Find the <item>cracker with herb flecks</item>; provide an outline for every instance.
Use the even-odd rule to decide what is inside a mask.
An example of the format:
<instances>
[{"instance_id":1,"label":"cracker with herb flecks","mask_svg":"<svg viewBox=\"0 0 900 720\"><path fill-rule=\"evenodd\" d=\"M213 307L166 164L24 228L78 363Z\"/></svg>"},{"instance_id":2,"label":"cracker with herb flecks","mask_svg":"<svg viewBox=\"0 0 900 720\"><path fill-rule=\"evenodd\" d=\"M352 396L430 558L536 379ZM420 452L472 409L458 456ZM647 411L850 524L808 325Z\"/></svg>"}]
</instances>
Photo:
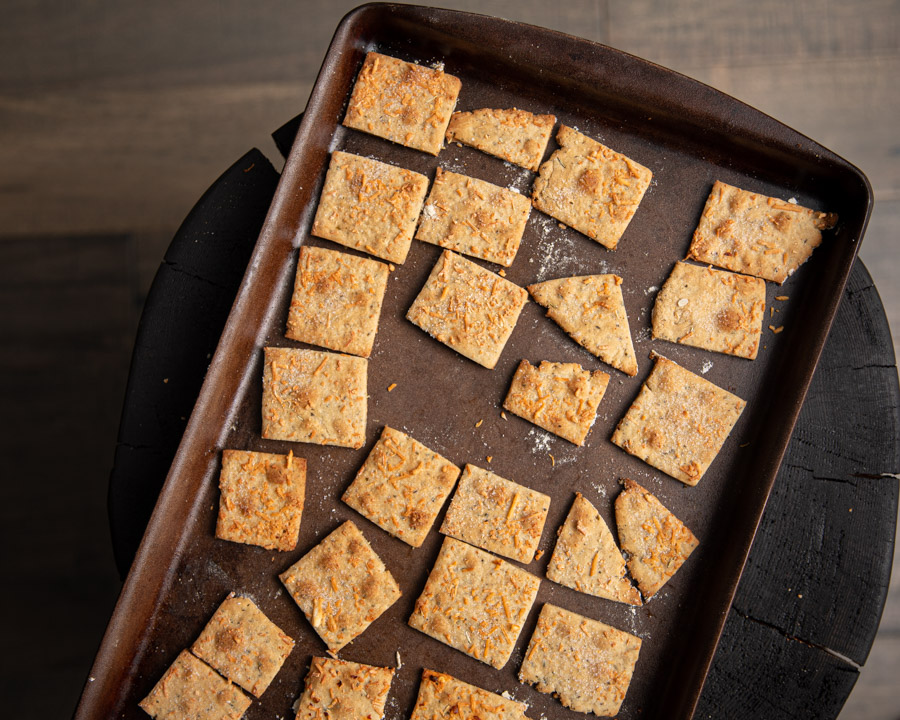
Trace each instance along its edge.
<instances>
[{"instance_id":1,"label":"cracker with herb flecks","mask_svg":"<svg viewBox=\"0 0 900 720\"><path fill-rule=\"evenodd\" d=\"M640 595L625 576L626 568L625 560L619 550L607 525L595 507L578 492L564 524L558 529L558 539L547 570L548 579L581 592L607 599L632 605L642 605Z\"/></svg>"},{"instance_id":2,"label":"cracker with herb flecks","mask_svg":"<svg viewBox=\"0 0 900 720\"><path fill-rule=\"evenodd\" d=\"M637 372L637 363L621 288L622 278L613 274L579 276L550 280L528 286L528 290L536 302L547 309L547 316L551 318L577 342L604 362L633 377Z\"/></svg>"},{"instance_id":3,"label":"cracker with herb flecks","mask_svg":"<svg viewBox=\"0 0 900 720\"><path fill-rule=\"evenodd\" d=\"M421 682L416 702L410 720L434 720L438 718L452 718L456 720L528 720L525 712L527 705L467 683L447 674L427 669L423 669Z\"/></svg>"},{"instance_id":4,"label":"cracker with herb flecks","mask_svg":"<svg viewBox=\"0 0 900 720\"><path fill-rule=\"evenodd\" d=\"M353 522L347 521L330 534L287 570L280 575L281 580L314 629L332 652L337 652L365 630L401 596L400 588L383 563Z\"/></svg>"},{"instance_id":5,"label":"cracker with herb flecks","mask_svg":"<svg viewBox=\"0 0 900 720\"><path fill-rule=\"evenodd\" d=\"M306 679L304 691L297 703L295 720L381 720L384 716L385 707L395 669L319 657L313 657Z\"/></svg>"},{"instance_id":6,"label":"cracker with herb flecks","mask_svg":"<svg viewBox=\"0 0 900 720\"><path fill-rule=\"evenodd\" d=\"M508 267L512 264L518 250L531 209L530 200L517 192L477 179L438 168L432 188L424 206L416 239Z\"/></svg>"},{"instance_id":7,"label":"cracker with herb flecks","mask_svg":"<svg viewBox=\"0 0 900 720\"><path fill-rule=\"evenodd\" d=\"M540 582L537 577L489 553L447 536L444 541L437 559L409 621L410 626L474 658L499 669L507 664L528 613L535 600Z\"/></svg>"},{"instance_id":8,"label":"cracker with herb flecks","mask_svg":"<svg viewBox=\"0 0 900 720\"><path fill-rule=\"evenodd\" d=\"M631 454L688 485L696 485L715 458L746 405L745 401L664 357L654 354L655 364L634 402L620 421L611 438L612 442Z\"/></svg>"},{"instance_id":9,"label":"cracker with herb flecks","mask_svg":"<svg viewBox=\"0 0 900 720\"><path fill-rule=\"evenodd\" d=\"M560 146L541 167L533 188L533 201L536 208L593 239L609 249L615 249L638 207L652 179L651 171L638 163L567 126L563 125L556 135Z\"/></svg>"},{"instance_id":10,"label":"cracker with herb flecks","mask_svg":"<svg viewBox=\"0 0 900 720\"><path fill-rule=\"evenodd\" d=\"M411 437L390 427L385 427L379 439L343 496L343 501L387 532L415 548L421 546L460 474L459 468Z\"/></svg>"},{"instance_id":11,"label":"cracker with herb flecks","mask_svg":"<svg viewBox=\"0 0 900 720\"><path fill-rule=\"evenodd\" d=\"M435 265L422 289L407 313L407 319L438 340L462 355L491 370L495 366L527 300L525 289L446 249Z\"/></svg>"},{"instance_id":12,"label":"cracker with herb flecks","mask_svg":"<svg viewBox=\"0 0 900 720\"><path fill-rule=\"evenodd\" d=\"M257 697L262 696L294 647L294 640L288 636L277 626L248 598L236 596L232 593L218 608L191 648L193 653L223 675Z\"/></svg>"},{"instance_id":13,"label":"cracker with herb flecks","mask_svg":"<svg viewBox=\"0 0 900 720\"><path fill-rule=\"evenodd\" d=\"M550 504L549 496L501 477L489 471L467 464L463 472L440 529L442 533L487 550L524 563L531 562L538 546Z\"/></svg>"},{"instance_id":14,"label":"cracker with herb flecks","mask_svg":"<svg viewBox=\"0 0 900 720\"><path fill-rule=\"evenodd\" d=\"M716 180L708 198L689 250L688 258L711 264L737 272L759 277L781 284L802 264L807 260L822 241L822 231L833 228L837 222L837 215L812 210L793 203L738 188Z\"/></svg>"},{"instance_id":15,"label":"cracker with herb flecks","mask_svg":"<svg viewBox=\"0 0 900 720\"><path fill-rule=\"evenodd\" d=\"M201 660L184 649L148 695L139 703L140 707L152 717L161 720L238 720L251 705L252 700L235 685L220 675Z\"/></svg>"},{"instance_id":16,"label":"cracker with herb flecks","mask_svg":"<svg viewBox=\"0 0 900 720\"><path fill-rule=\"evenodd\" d=\"M466 112L453 112L446 134L447 143L456 141L530 170L537 172L557 118L552 115L536 115L530 112L514 108L508 109L493 109L484 108Z\"/></svg>"},{"instance_id":17,"label":"cracker with herb flecks","mask_svg":"<svg viewBox=\"0 0 900 720\"><path fill-rule=\"evenodd\" d=\"M564 706L576 711L605 717L617 714L627 692L642 643L640 638L600 622L546 603L542 609L519 673L519 680L534 685L540 692L556 695Z\"/></svg>"},{"instance_id":18,"label":"cracker with herb flecks","mask_svg":"<svg viewBox=\"0 0 900 720\"><path fill-rule=\"evenodd\" d=\"M407 256L428 186L428 178L415 172L371 159L335 150L331 159L311 232L314 235L401 265Z\"/></svg>"},{"instance_id":19,"label":"cracker with herb flecks","mask_svg":"<svg viewBox=\"0 0 900 720\"><path fill-rule=\"evenodd\" d=\"M380 262L318 247L304 246L300 248L293 294L289 309L285 334L287 338L367 358L371 354L377 330L389 273L388 267Z\"/></svg>"},{"instance_id":20,"label":"cracker with herb flecks","mask_svg":"<svg viewBox=\"0 0 900 720\"><path fill-rule=\"evenodd\" d=\"M657 296L652 315L653 337L713 351L754 359L759 347L766 296L765 283L762 279L687 263L678 262Z\"/></svg>"},{"instance_id":21,"label":"cracker with herb flecks","mask_svg":"<svg viewBox=\"0 0 900 720\"><path fill-rule=\"evenodd\" d=\"M435 155L441 150L445 133L461 87L461 82L457 77L444 73L442 68L430 68L369 51L355 83L343 123L347 127L369 133L385 139Z\"/></svg>"},{"instance_id":22,"label":"cracker with herb flecks","mask_svg":"<svg viewBox=\"0 0 900 720\"><path fill-rule=\"evenodd\" d=\"M262 438L359 448L365 443L367 400L367 360L359 357L304 349L266 347L264 353L262 412Z\"/></svg>"},{"instance_id":23,"label":"cracker with herb flecks","mask_svg":"<svg viewBox=\"0 0 900 720\"><path fill-rule=\"evenodd\" d=\"M616 498L615 505L616 524L622 549L629 554L628 567L645 598L651 597L674 575L698 545L698 540L689 529L650 493L632 480L626 479L624 491Z\"/></svg>"},{"instance_id":24,"label":"cracker with herb flecks","mask_svg":"<svg viewBox=\"0 0 900 720\"><path fill-rule=\"evenodd\" d=\"M583 444L596 418L597 410L609 383L609 375L599 370L591 372L574 363L557 363L542 361L539 367L532 366L527 360L522 360L514 376L503 406L507 410L579 446Z\"/></svg>"}]
</instances>

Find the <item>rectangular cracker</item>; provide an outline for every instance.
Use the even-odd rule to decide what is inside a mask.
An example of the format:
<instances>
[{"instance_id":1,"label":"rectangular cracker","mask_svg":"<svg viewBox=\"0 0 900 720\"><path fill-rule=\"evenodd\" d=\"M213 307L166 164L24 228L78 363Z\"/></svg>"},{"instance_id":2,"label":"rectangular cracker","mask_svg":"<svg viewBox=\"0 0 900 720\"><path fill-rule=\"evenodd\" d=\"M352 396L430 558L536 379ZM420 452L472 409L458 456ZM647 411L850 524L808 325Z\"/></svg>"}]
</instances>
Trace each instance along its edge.
<instances>
[{"instance_id":1,"label":"rectangular cracker","mask_svg":"<svg viewBox=\"0 0 900 720\"><path fill-rule=\"evenodd\" d=\"M297 341L320 346L336 351L367 357L371 354L377 330L389 273L388 267L383 263L340 252L305 245L300 248L294 287L286 325L286 337Z\"/></svg>"},{"instance_id":2,"label":"rectangular cracker","mask_svg":"<svg viewBox=\"0 0 900 720\"><path fill-rule=\"evenodd\" d=\"M442 68L429 68L370 51L366 57L353 89L343 124L348 127L372 134L385 139L435 155L441 150L445 133L461 87L461 82L457 77L444 73Z\"/></svg>"},{"instance_id":3,"label":"rectangular cracker","mask_svg":"<svg viewBox=\"0 0 900 720\"><path fill-rule=\"evenodd\" d=\"M550 503L550 497L544 494L503 478L489 471L467 464L449 506L440 531L444 534L523 563L531 562L539 544Z\"/></svg>"},{"instance_id":4,"label":"rectangular cracker","mask_svg":"<svg viewBox=\"0 0 900 720\"><path fill-rule=\"evenodd\" d=\"M428 178L415 172L371 159L335 150L332 155L311 232L314 235L401 265L406 259L428 187Z\"/></svg>"},{"instance_id":5,"label":"rectangular cracker","mask_svg":"<svg viewBox=\"0 0 900 720\"><path fill-rule=\"evenodd\" d=\"M459 468L408 435L387 426L342 498L344 502L387 532L415 548L421 546L461 472Z\"/></svg>"},{"instance_id":6,"label":"rectangular cracker","mask_svg":"<svg viewBox=\"0 0 900 720\"><path fill-rule=\"evenodd\" d=\"M262 438L359 448L365 443L367 400L367 360L353 356L303 349L266 347L264 353L262 412Z\"/></svg>"},{"instance_id":7,"label":"rectangular cracker","mask_svg":"<svg viewBox=\"0 0 900 720\"><path fill-rule=\"evenodd\" d=\"M747 191L716 180L708 198L687 257L737 272L759 277L781 284L809 257L822 240L822 231L834 228L838 218L835 214L815 211L790 202Z\"/></svg>"},{"instance_id":8,"label":"rectangular cracker","mask_svg":"<svg viewBox=\"0 0 900 720\"><path fill-rule=\"evenodd\" d=\"M532 366L527 360L522 360L514 376L503 406L507 410L577 445L582 446L596 418L597 410L606 390L609 380L609 375L599 370L591 372L574 363L557 363L542 361L539 367Z\"/></svg>"},{"instance_id":9,"label":"rectangular cracker","mask_svg":"<svg viewBox=\"0 0 900 720\"><path fill-rule=\"evenodd\" d=\"M758 352L766 301L765 281L757 278L682 262L677 262L657 296L652 313L653 337L712 351L754 359Z\"/></svg>"},{"instance_id":10,"label":"rectangular cracker","mask_svg":"<svg viewBox=\"0 0 900 720\"><path fill-rule=\"evenodd\" d=\"M292 551L297 543L304 504L306 481L306 460L298 457L248 451L224 449L222 459L222 467L219 479L220 498L215 537L233 542L256 545L272 550Z\"/></svg>"},{"instance_id":11,"label":"rectangular cracker","mask_svg":"<svg viewBox=\"0 0 900 720\"><path fill-rule=\"evenodd\" d=\"M634 402L620 421L611 438L613 443L658 469L688 485L696 485L718 453L745 406L745 401L662 356L654 355L655 365Z\"/></svg>"},{"instance_id":12,"label":"rectangular cracker","mask_svg":"<svg viewBox=\"0 0 900 720\"><path fill-rule=\"evenodd\" d=\"M184 649L148 695L139 703L140 707L152 717L161 720L238 720L251 705L251 699L236 686L221 676L201 660Z\"/></svg>"},{"instance_id":13,"label":"rectangular cracker","mask_svg":"<svg viewBox=\"0 0 900 720\"><path fill-rule=\"evenodd\" d=\"M380 720L384 717L385 707L395 669L319 657L313 657L306 679L304 691L297 703L295 720Z\"/></svg>"},{"instance_id":14,"label":"rectangular cracker","mask_svg":"<svg viewBox=\"0 0 900 720\"><path fill-rule=\"evenodd\" d=\"M281 580L314 629L332 652L336 653L364 631L402 595L396 581L353 522L347 521L330 534L287 570L280 575Z\"/></svg>"},{"instance_id":15,"label":"rectangular cracker","mask_svg":"<svg viewBox=\"0 0 900 720\"><path fill-rule=\"evenodd\" d=\"M427 669L423 669L421 682L416 702L410 720L434 720L438 718L454 718L454 720L528 720L525 712L527 705L467 683L447 674Z\"/></svg>"},{"instance_id":16,"label":"rectangular cracker","mask_svg":"<svg viewBox=\"0 0 900 720\"><path fill-rule=\"evenodd\" d=\"M512 264L520 245L531 208L530 200L519 193L481 180L444 170L438 166L432 188L424 206L416 239L508 267Z\"/></svg>"},{"instance_id":17,"label":"rectangular cracker","mask_svg":"<svg viewBox=\"0 0 900 720\"><path fill-rule=\"evenodd\" d=\"M462 355L490 369L495 366L527 300L527 292L522 288L449 250L445 250L434 267L422 289L407 313L407 319L438 340Z\"/></svg>"},{"instance_id":18,"label":"rectangular cracker","mask_svg":"<svg viewBox=\"0 0 900 720\"><path fill-rule=\"evenodd\" d=\"M540 581L537 577L495 556L448 536L444 541L437 559L409 621L410 626L474 658L499 669L506 665L537 594Z\"/></svg>"},{"instance_id":19,"label":"rectangular cracker","mask_svg":"<svg viewBox=\"0 0 900 720\"><path fill-rule=\"evenodd\" d=\"M652 172L642 165L563 124L556 135L560 146L541 167L533 187L533 201L535 207L610 249L615 248L635 213L652 179Z\"/></svg>"},{"instance_id":20,"label":"rectangular cracker","mask_svg":"<svg viewBox=\"0 0 900 720\"><path fill-rule=\"evenodd\" d=\"M446 134L447 143L456 141L530 170L537 172L556 121L555 115L536 115L528 111L516 109L493 109L483 108L467 112L453 112Z\"/></svg>"},{"instance_id":21,"label":"rectangular cracker","mask_svg":"<svg viewBox=\"0 0 900 720\"><path fill-rule=\"evenodd\" d=\"M540 692L556 695L564 706L576 711L606 717L617 713L627 693L642 643L640 638L600 622L546 603L542 609L519 673L519 680L534 685Z\"/></svg>"},{"instance_id":22,"label":"rectangular cracker","mask_svg":"<svg viewBox=\"0 0 900 720\"><path fill-rule=\"evenodd\" d=\"M294 640L288 636L265 615L249 598L235 596L233 592L218 608L190 649L193 653L223 675L257 697L261 697L281 668L294 646Z\"/></svg>"}]
</instances>

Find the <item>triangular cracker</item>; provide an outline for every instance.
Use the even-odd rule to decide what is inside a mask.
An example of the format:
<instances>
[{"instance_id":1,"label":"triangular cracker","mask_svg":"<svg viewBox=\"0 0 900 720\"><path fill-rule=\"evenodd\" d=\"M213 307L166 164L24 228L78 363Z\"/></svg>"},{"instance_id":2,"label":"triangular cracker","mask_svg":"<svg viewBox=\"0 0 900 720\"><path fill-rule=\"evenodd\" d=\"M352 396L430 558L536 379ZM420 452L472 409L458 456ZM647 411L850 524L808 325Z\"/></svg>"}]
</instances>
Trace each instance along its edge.
<instances>
[{"instance_id":1,"label":"triangular cracker","mask_svg":"<svg viewBox=\"0 0 900 720\"><path fill-rule=\"evenodd\" d=\"M642 604L639 592L625 577L625 561L614 540L611 532L596 508L580 494L576 492L576 498L564 523L559 530L557 543L547 569L548 579L579 591L611 600L638 606Z\"/></svg>"},{"instance_id":2,"label":"triangular cracker","mask_svg":"<svg viewBox=\"0 0 900 720\"><path fill-rule=\"evenodd\" d=\"M615 500L615 512L620 544L623 551L629 554L628 568L646 600L656 593L675 573L698 545L698 540L691 531L650 493L632 480L625 479L625 489Z\"/></svg>"},{"instance_id":3,"label":"triangular cracker","mask_svg":"<svg viewBox=\"0 0 900 720\"><path fill-rule=\"evenodd\" d=\"M548 309L547 315L557 322L572 338L604 362L633 377L637 372L637 364L621 289L622 278L613 274L561 278L531 285L527 288L535 301Z\"/></svg>"}]
</instances>

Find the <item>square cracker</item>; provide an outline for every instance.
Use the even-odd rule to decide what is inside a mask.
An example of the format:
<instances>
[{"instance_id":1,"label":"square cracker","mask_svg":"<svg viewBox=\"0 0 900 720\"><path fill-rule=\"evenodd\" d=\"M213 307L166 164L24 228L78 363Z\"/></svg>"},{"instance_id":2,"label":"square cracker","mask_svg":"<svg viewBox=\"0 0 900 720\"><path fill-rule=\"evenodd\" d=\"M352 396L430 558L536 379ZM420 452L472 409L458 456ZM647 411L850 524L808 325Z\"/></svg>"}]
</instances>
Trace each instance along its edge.
<instances>
[{"instance_id":1,"label":"square cracker","mask_svg":"<svg viewBox=\"0 0 900 720\"><path fill-rule=\"evenodd\" d=\"M608 527L600 514L592 504L580 494L576 492L576 498L564 523L558 530L558 539L546 572L548 579L581 592L611 600L638 606L642 604L639 593L625 576L626 568L625 560L618 548Z\"/></svg>"},{"instance_id":2,"label":"square cracker","mask_svg":"<svg viewBox=\"0 0 900 720\"><path fill-rule=\"evenodd\" d=\"M447 674L424 669L416 702L410 720L434 720L438 718L454 718L458 720L528 720L525 712L527 705L464 682Z\"/></svg>"},{"instance_id":3,"label":"square cracker","mask_svg":"<svg viewBox=\"0 0 900 720\"><path fill-rule=\"evenodd\" d=\"M262 696L294 647L294 640L288 636L278 627L248 598L236 596L232 593L218 608L191 648L192 652L220 673L257 697Z\"/></svg>"},{"instance_id":4,"label":"square cracker","mask_svg":"<svg viewBox=\"0 0 900 720\"><path fill-rule=\"evenodd\" d=\"M447 143L456 141L530 170L537 172L557 118L552 115L536 115L528 111L516 109L493 109L483 108L468 112L453 112L446 134Z\"/></svg>"},{"instance_id":5,"label":"square cracker","mask_svg":"<svg viewBox=\"0 0 900 720\"><path fill-rule=\"evenodd\" d=\"M262 438L359 448L365 443L367 400L367 359L352 356L304 349L266 347L264 360L262 410Z\"/></svg>"},{"instance_id":6,"label":"square cracker","mask_svg":"<svg viewBox=\"0 0 900 720\"><path fill-rule=\"evenodd\" d=\"M152 717L161 720L238 720L251 705L251 699L236 686L221 676L201 660L184 649L147 696L138 705Z\"/></svg>"},{"instance_id":7,"label":"square cracker","mask_svg":"<svg viewBox=\"0 0 900 720\"><path fill-rule=\"evenodd\" d=\"M477 179L444 170L438 167L433 185L424 207L416 239L508 267L512 264L518 250L531 209L531 204L528 198L514 191Z\"/></svg>"},{"instance_id":8,"label":"square cracker","mask_svg":"<svg viewBox=\"0 0 900 720\"><path fill-rule=\"evenodd\" d=\"M347 521L330 534L287 570L280 575L281 580L314 629L332 652L337 652L359 635L401 596L400 588L390 573L353 522Z\"/></svg>"},{"instance_id":9,"label":"square cracker","mask_svg":"<svg viewBox=\"0 0 900 720\"><path fill-rule=\"evenodd\" d=\"M294 340L368 358L371 353L377 330L389 273L388 267L380 262L318 247L302 246L299 253L294 289L287 320L286 337Z\"/></svg>"},{"instance_id":10,"label":"square cracker","mask_svg":"<svg viewBox=\"0 0 900 720\"><path fill-rule=\"evenodd\" d=\"M461 87L460 79L445 73L440 69L433 69L369 51L353 89L343 124L348 127L372 134L437 156L442 147L444 136Z\"/></svg>"},{"instance_id":11,"label":"square cracker","mask_svg":"<svg viewBox=\"0 0 900 720\"><path fill-rule=\"evenodd\" d=\"M698 540L689 529L651 494L632 480L625 479L625 490L616 498L615 505L616 524L622 549L629 554L628 568L645 598L651 597L672 577L698 545Z\"/></svg>"},{"instance_id":12,"label":"square cracker","mask_svg":"<svg viewBox=\"0 0 900 720\"><path fill-rule=\"evenodd\" d=\"M781 284L809 257L822 240L822 231L833 228L837 222L837 215L812 210L790 202L737 188L717 180L708 198L689 250L688 258L711 264L737 272L760 277Z\"/></svg>"},{"instance_id":13,"label":"square cracker","mask_svg":"<svg viewBox=\"0 0 900 720\"><path fill-rule=\"evenodd\" d=\"M520 680L534 685L541 692L556 695L564 706L576 711L586 713L590 712L602 717L616 715L626 695L638 657L642 642L640 638L600 622L546 603L542 609L519 673Z\"/></svg>"},{"instance_id":14,"label":"square cracker","mask_svg":"<svg viewBox=\"0 0 900 720\"><path fill-rule=\"evenodd\" d=\"M313 657L306 679L304 692L297 703L295 720L381 720L384 716L385 707L395 669L319 657Z\"/></svg>"},{"instance_id":15,"label":"square cracker","mask_svg":"<svg viewBox=\"0 0 900 720\"><path fill-rule=\"evenodd\" d=\"M293 550L297 543L304 504L306 481L306 460L298 457L248 451L224 449L222 459L222 468L219 479L220 499L215 537L234 542L256 545L272 550Z\"/></svg>"},{"instance_id":16,"label":"square cracker","mask_svg":"<svg viewBox=\"0 0 900 720\"><path fill-rule=\"evenodd\" d=\"M416 172L345 152L335 151L332 156L311 231L313 235L359 250L401 265L406 259L428 186L428 178Z\"/></svg>"},{"instance_id":17,"label":"square cracker","mask_svg":"<svg viewBox=\"0 0 900 720\"><path fill-rule=\"evenodd\" d=\"M387 532L415 548L421 546L460 474L460 468L407 435L390 427L385 427L379 439L343 496L344 502Z\"/></svg>"},{"instance_id":18,"label":"square cracker","mask_svg":"<svg viewBox=\"0 0 900 720\"><path fill-rule=\"evenodd\" d=\"M621 288L622 278L613 274L604 274L554 279L527 286L534 300L547 309L547 315L551 318L577 342L604 362L633 377L637 372L637 363Z\"/></svg>"},{"instance_id":19,"label":"square cracker","mask_svg":"<svg viewBox=\"0 0 900 720\"><path fill-rule=\"evenodd\" d=\"M503 478L489 471L467 464L463 472L440 529L442 533L487 550L524 563L531 562L538 546L549 509L550 497L544 494Z\"/></svg>"},{"instance_id":20,"label":"square cracker","mask_svg":"<svg viewBox=\"0 0 900 720\"><path fill-rule=\"evenodd\" d=\"M495 366L527 300L527 293L523 288L446 249L434 267L422 289L407 313L407 319L438 340L469 359L490 369Z\"/></svg>"},{"instance_id":21,"label":"square cracker","mask_svg":"<svg viewBox=\"0 0 900 720\"><path fill-rule=\"evenodd\" d=\"M537 594L540 583L538 578L504 560L448 536L444 541L437 559L409 621L410 626L474 658L499 669L506 665Z\"/></svg>"},{"instance_id":22,"label":"square cracker","mask_svg":"<svg viewBox=\"0 0 900 720\"><path fill-rule=\"evenodd\" d=\"M713 351L754 359L758 352L766 301L765 281L757 278L682 262L677 262L657 296L652 314L653 337Z\"/></svg>"},{"instance_id":23,"label":"square cracker","mask_svg":"<svg viewBox=\"0 0 900 720\"><path fill-rule=\"evenodd\" d=\"M697 484L719 451L746 404L743 400L662 356L654 355L655 365L635 400L619 423L611 438L613 443L687 485Z\"/></svg>"},{"instance_id":24,"label":"square cracker","mask_svg":"<svg viewBox=\"0 0 900 720\"><path fill-rule=\"evenodd\" d=\"M532 366L527 360L522 360L514 376L503 406L507 410L577 445L582 446L596 418L597 409L609 383L609 375L599 370L591 372L574 363L557 363L542 361L539 367Z\"/></svg>"},{"instance_id":25,"label":"square cracker","mask_svg":"<svg viewBox=\"0 0 900 720\"><path fill-rule=\"evenodd\" d=\"M635 213L652 179L651 171L638 163L567 126L562 125L556 136L560 146L541 167L533 187L533 200L535 207L611 249L615 248Z\"/></svg>"}]
</instances>

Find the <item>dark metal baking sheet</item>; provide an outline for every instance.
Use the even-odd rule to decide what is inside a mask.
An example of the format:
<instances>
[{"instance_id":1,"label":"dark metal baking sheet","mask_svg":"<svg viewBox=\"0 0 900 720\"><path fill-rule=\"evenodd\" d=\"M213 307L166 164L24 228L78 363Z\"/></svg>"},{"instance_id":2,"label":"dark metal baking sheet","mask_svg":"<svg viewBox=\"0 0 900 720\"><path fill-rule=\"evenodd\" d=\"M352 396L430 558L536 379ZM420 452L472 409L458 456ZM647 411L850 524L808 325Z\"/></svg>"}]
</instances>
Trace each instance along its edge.
<instances>
[{"instance_id":1,"label":"dark metal baking sheet","mask_svg":"<svg viewBox=\"0 0 900 720\"><path fill-rule=\"evenodd\" d=\"M145 717L137 706L182 648L189 646L223 598L232 590L253 598L298 644L269 690L249 709L246 718L290 717L311 657L326 650L276 577L346 518L356 522L401 585L404 596L340 654L341 658L387 666L402 661L391 690L387 718L408 717L424 666L528 702L530 718L582 717L515 678L541 604L551 602L636 634L645 642L620 718L690 718L756 528L868 220L873 196L866 178L846 161L765 115L700 83L616 50L573 37L496 18L410 6L376 4L359 8L342 21L323 64L260 238L156 509L105 636L75 717ZM534 174L468 148L448 145L437 158L341 127L340 122L362 59L369 49L424 64L440 63L463 81L457 109L514 106L555 116L652 169L653 183L614 253L533 210L518 256L506 276L519 285L572 274L619 273L640 367L635 379L606 367L569 339L533 301L526 306L497 367L491 371L462 358L403 319L440 252L440 248L414 241L408 260L392 273L369 371L368 443L360 451L260 439L261 358L264 345L299 346L283 336L299 245L329 243L308 236L330 151L343 148L434 176L437 165L529 193ZM542 578L560 525L577 490L593 502L614 529L612 506L621 478L632 477L657 495L702 540L699 548L659 594L637 609L580 594L545 580L508 666L497 671L409 628L406 623L443 539L435 529L419 550L395 540L341 503L339 498L386 424L406 431L459 465L470 462L552 495L551 509L540 546L545 554L526 568ZM749 361L650 339L649 322L654 296L677 260L683 259L710 188L715 179L841 215L839 224L807 263L782 286L767 284L767 307L775 307L782 334L765 331L759 358ZM652 349L749 401L720 455L696 488L686 487L614 447L608 438L651 368ZM308 459L307 503L297 550L283 554L214 539L221 451L225 447L294 453ZM576 362L611 372L611 382L586 446L578 448L515 417L500 418L500 405L520 359Z\"/></svg>"}]
</instances>

